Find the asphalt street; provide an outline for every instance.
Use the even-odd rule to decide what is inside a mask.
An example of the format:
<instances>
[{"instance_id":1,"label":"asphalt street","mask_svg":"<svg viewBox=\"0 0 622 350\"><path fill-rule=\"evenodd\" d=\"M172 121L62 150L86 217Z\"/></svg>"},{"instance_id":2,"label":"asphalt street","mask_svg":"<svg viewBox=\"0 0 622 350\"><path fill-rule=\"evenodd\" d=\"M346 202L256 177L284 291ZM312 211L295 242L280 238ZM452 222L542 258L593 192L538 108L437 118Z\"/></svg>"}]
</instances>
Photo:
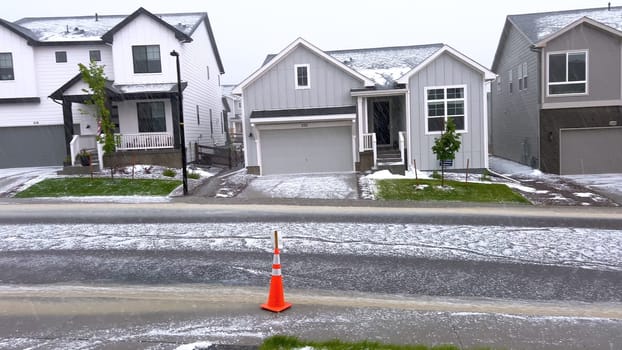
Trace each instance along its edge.
<instances>
[{"instance_id":1,"label":"asphalt street","mask_svg":"<svg viewBox=\"0 0 622 350\"><path fill-rule=\"evenodd\" d=\"M622 302L622 271L604 271L572 267L478 261L440 260L406 257L310 254L286 254L281 259L287 284L290 288L392 294L420 296L473 297L533 300L569 300L591 302ZM131 284L164 285L183 283L193 283L259 287L267 285L272 255L258 252L186 251L149 251L83 250L77 251L51 250L3 252L0 258L0 283L21 285L62 283L97 284Z\"/></svg>"}]
</instances>

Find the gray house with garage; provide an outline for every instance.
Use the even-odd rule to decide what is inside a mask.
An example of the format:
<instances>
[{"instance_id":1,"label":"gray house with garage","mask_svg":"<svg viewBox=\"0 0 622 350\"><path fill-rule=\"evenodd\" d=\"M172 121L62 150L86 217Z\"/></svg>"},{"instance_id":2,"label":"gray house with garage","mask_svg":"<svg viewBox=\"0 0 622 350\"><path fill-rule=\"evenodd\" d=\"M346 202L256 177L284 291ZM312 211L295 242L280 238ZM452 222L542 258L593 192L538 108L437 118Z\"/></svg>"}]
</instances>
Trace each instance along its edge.
<instances>
[{"instance_id":1,"label":"gray house with garage","mask_svg":"<svg viewBox=\"0 0 622 350\"><path fill-rule=\"evenodd\" d=\"M454 120L462 139L462 146L455 159L449 165L451 169L488 168L486 82L495 79L494 73L447 45L438 44L331 51L323 51L299 37L277 55L269 55L263 65L235 88L233 93L242 97L242 115L246 165L249 172L261 175L295 173L346 172L361 171L395 164L412 171L416 163L417 169L432 170L440 168L440 163L431 150L434 141L442 132L448 119Z\"/></svg>"},{"instance_id":2,"label":"gray house with garage","mask_svg":"<svg viewBox=\"0 0 622 350\"><path fill-rule=\"evenodd\" d=\"M601 8L517 15L508 15L491 69L498 74L496 82L492 84L491 93L492 112L490 130L491 154L525 164L549 173L568 174L622 172L622 38L622 7Z\"/></svg>"}]
</instances>

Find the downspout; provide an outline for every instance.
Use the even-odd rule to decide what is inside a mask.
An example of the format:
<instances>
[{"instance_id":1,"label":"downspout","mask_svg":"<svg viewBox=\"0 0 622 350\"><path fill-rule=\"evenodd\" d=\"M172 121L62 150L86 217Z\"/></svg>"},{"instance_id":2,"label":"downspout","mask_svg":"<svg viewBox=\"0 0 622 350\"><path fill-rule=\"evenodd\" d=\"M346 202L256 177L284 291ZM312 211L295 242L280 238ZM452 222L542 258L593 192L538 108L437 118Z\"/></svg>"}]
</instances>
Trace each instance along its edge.
<instances>
[{"instance_id":1,"label":"downspout","mask_svg":"<svg viewBox=\"0 0 622 350\"><path fill-rule=\"evenodd\" d=\"M537 120L538 124L537 133L537 142L538 160L537 169L541 169L541 159L542 161L540 140L541 134L541 122L542 96L545 90L542 85L543 81L542 75L544 74L544 69L542 69L543 60L542 57L542 48L531 45L529 50L537 54L536 75L537 82L536 86L540 91L537 92Z\"/></svg>"}]
</instances>

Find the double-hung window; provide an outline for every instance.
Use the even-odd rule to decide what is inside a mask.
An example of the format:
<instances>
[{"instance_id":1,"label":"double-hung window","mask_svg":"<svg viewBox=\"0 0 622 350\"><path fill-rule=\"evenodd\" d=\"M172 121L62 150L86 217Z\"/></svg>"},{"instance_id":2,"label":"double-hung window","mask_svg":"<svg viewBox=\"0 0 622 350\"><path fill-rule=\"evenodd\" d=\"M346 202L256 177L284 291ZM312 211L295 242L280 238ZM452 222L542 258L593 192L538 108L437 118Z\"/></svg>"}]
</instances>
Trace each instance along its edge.
<instances>
[{"instance_id":1,"label":"double-hung window","mask_svg":"<svg viewBox=\"0 0 622 350\"><path fill-rule=\"evenodd\" d=\"M144 45L142 46L132 46L134 73L161 73L161 66L160 49L159 45Z\"/></svg>"},{"instance_id":2,"label":"double-hung window","mask_svg":"<svg viewBox=\"0 0 622 350\"><path fill-rule=\"evenodd\" d=\"M13 64L12 53L0 53L0 80L13 80L15 79L14 74Z\"/></svg>"},{"instance_id":3,"label":"double-hung window","mask_svg":"<svg viewBox=\"0 0 622 350\"><path fill-rule=\"evenodd\" d=\"M457 131L466 131L466 102L465 98L466 94L466 85L460 86L436 87L425 87L426 114L426 129L427 133L439 133L445 129L447 121L451 119L454 123Z\"/></svg>"},{"instance_id":4,"label":"double-hung window","mask_svg":"<svg viewBox=\"0 0 622 350\"><path fill-rule=\"evenodd\" d=\"M138 116L139 132L166 132L166 126L165 109L164 102L137 102L138 112Z\"/></svg>"},{"instance_id":5,"label":"double-hung window","mask_svg":"<svg viewBox=\"0 0 622 350\"><path fill-rule=\"evenodd\" d=\"M310 65L308 64L302 64L298 65L295 65L295 85L296 89L306 89L310 88L310 77L309 73Z\"/></svg>"},{"instance_id":6,"label":"double-hung window","mask_svg":"<svg viewBox=\"0 0 622 350\"><path fill-rule=\"evenodd\" d=\"M587 51L572 51L574 52L552 53L548 53L548 95L584 94L587 93Z\"/></svg>"}]
</instances>

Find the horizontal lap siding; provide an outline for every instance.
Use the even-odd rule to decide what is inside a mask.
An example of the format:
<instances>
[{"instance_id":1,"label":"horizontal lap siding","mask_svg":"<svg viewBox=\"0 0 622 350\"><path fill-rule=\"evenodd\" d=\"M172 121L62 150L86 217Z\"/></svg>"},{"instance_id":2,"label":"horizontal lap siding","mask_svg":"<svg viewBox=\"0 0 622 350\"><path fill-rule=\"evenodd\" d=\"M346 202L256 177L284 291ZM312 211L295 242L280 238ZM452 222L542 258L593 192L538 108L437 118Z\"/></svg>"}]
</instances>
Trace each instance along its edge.
<instances>
[{"instance_id":1,"label":"horizontal lap siding","mask_svg":"<svg viewBox=\"0 0 622 350\"><path fill-rule=\"evenodd\" d=\"M497 81L493 81L491 87L491 99L492 109L491 122L489 126L491 142L491 153L497 156L534 167L538 167L539 161L539 105L538 98L540 91L540 87L538 75L539 69L538 53L530 51L530 42L511 25L501 50L499 64L495 73L501 77L501 91L498 91ZM528 89L519 90L518 77L518 66L527 63L528 75ZM509 78L508 73L511 68L513 72L513 92L509 93Z\"/></svg>"},{"instance_id":2,"label":"horizontal lap siding","mask_svg":"<svg viewBox=\"0 0 622 350\"><path fill-rule=\"evenodd\" d=\"M484 168L486 163L485 145L486 139L484 132L484 108L483 74L466 65L450 54L444 53L412 77L409 82L410 91L411 137L412 150L409 161L411 165L414 158L419 169L429 170L440 169L439 162L432 150L435 140L441 135L426 135L425 125L426 111L425 100L424 96L426 87L457 85L467 85L466 94L467 132L461 134L461 146L454 162L453 169L466 169L468 159L470 168Z\"/></svg>"}]
</instances>

